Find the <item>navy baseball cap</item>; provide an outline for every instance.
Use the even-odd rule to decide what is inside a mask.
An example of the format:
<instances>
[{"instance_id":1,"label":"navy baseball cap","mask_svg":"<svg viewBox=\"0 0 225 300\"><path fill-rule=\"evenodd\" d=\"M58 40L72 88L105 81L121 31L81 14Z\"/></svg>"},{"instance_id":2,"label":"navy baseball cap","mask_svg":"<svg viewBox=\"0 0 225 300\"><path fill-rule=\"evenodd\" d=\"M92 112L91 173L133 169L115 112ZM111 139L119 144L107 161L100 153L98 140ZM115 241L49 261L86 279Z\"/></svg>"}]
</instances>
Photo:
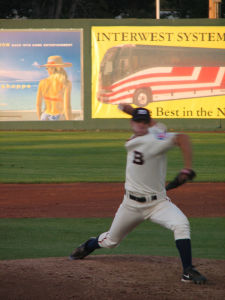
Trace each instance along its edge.
<instances>
[{"instance_id":1,"label":"navy baseball cap","mask_svg":"<svg viewBox=\"0 0 225 300\"><path fill-rule=\"evenodd\" d=\"M141 121L150 122L151 119L149 110L144 108L137 108L133 110L132 115L132 120L134 121L138 121L136 122Z\"/></svg>"}]
</instances>

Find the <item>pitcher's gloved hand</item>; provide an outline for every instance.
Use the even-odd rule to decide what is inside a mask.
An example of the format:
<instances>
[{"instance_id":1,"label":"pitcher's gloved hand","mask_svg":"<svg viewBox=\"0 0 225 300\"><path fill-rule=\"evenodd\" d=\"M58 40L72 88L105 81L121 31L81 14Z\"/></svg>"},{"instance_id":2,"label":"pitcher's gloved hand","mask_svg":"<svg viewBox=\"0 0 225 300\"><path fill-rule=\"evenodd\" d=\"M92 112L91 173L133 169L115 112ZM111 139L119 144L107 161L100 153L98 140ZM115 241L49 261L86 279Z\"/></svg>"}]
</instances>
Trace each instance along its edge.
<instances>
[{"instance_id":1,"label":"pitcher's gloved hand","mask_svg":"<svg viewBox=\"0 0 225 300\"><path fill-rule=\"evenodd\" d=\"M194 177L196 177L196 174L194 170L190 169L182 169L171 182L167 184L166 189L167 191L178 187L178 186L182 185L188 181L193 180Z\"/></svg>"}]
</instances>

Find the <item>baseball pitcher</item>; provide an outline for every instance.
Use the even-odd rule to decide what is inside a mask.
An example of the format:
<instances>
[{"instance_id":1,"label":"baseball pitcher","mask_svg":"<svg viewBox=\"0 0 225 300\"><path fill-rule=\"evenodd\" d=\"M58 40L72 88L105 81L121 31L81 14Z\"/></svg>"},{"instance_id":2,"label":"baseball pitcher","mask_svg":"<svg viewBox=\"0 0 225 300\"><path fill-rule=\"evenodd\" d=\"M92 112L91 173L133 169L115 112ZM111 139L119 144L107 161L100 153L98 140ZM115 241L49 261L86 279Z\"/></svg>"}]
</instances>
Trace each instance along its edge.
<instances>
[{"instance_id":1,"label":"baseball pitcher","mask_svg":"<svg viewBox=\"0 0 225 300\"><path fill-rule=\"evenodd\" d=\"M133 134L125 145L127 152L127 158L125 188L124 198L120 206L117 211L111 226L108 231L101 233L98 237L90 238L84 243L77 247L69 257L73 260L82 259L91 253L96 249L103 248L113 248L119 245L126 236L136 227L141 223L146 220L159 224L164 227L173 231L176 246L178 250L183 268L183 272L181 278L182 282L192 282L201 284L206 282L206 278L195 269L192 264L192 257L190 233L190 225L188 219L183 213L167 196L166 191L185 183L186 181L194 178L195 173L192 169L192 150L190 141L188 136L184 134L169 133L152 129L155 125L151 126L151 119L149 111L144 108L137 108L132 110L131 126ZM181 150L184 163L184 167L170 184L165 188L166 170L166 154L173 146L178 146Z\"/></svg>"}]
</instances>

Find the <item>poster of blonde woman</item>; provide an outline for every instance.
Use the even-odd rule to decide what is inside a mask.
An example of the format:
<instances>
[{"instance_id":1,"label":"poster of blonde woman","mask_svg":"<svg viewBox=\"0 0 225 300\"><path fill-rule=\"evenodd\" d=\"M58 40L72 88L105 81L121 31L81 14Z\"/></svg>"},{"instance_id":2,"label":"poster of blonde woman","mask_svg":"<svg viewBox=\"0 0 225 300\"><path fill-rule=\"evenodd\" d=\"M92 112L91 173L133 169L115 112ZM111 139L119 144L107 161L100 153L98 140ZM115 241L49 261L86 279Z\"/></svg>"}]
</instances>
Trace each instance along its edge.
<instances>
[{"instance_id":1,"label":"poster of blonde woman","mask_svg":"<svg viewBox=\"0 0 225 300\"><path fill-rule=\"evenodd\" d=\"M49 121L64 120L72 120L71 97L71 91L72 85L64 68L72 66L72 63L64 63L61 56L50 56L46 64L45 64L40 67L45 67L48 72L48 77L41 80L38 87L37 98L37 115L39 120ZM42 105L44 101L45 107L42 112Z\"/></svg>"},{"instance_id":2,"label":"poster of blonde woman","mask_svg":"<svg viewBox=\"0 0 225 300\"><path fill-rule=\"evenodd\" d=\"M83 120L83 77L82 62L83 42L82 29L65 29L35 30L2 30L0 33L0 121L68 121Z\"/></svg>"}]
</instances>

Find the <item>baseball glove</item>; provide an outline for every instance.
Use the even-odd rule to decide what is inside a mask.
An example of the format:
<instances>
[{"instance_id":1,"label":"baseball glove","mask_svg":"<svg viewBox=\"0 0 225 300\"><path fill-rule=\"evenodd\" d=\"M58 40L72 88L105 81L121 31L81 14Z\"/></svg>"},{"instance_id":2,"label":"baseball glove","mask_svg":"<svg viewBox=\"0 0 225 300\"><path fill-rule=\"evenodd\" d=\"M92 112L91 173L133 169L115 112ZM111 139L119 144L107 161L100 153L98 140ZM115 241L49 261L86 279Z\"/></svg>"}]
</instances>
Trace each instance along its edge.
<instances>
[{"instance_id":1,"label":"baseball glove","mask_svg":"<svg viewBox=\"0 0 225 300\"><path fill-rule=\"evenodd\" d=\"M196 175L195 171L191 169L182 169L171 182L167 184L166 189L167 191L178 187L178 186L182 185L188 181L193 180Z\"/></svg>"}]
</instances>

